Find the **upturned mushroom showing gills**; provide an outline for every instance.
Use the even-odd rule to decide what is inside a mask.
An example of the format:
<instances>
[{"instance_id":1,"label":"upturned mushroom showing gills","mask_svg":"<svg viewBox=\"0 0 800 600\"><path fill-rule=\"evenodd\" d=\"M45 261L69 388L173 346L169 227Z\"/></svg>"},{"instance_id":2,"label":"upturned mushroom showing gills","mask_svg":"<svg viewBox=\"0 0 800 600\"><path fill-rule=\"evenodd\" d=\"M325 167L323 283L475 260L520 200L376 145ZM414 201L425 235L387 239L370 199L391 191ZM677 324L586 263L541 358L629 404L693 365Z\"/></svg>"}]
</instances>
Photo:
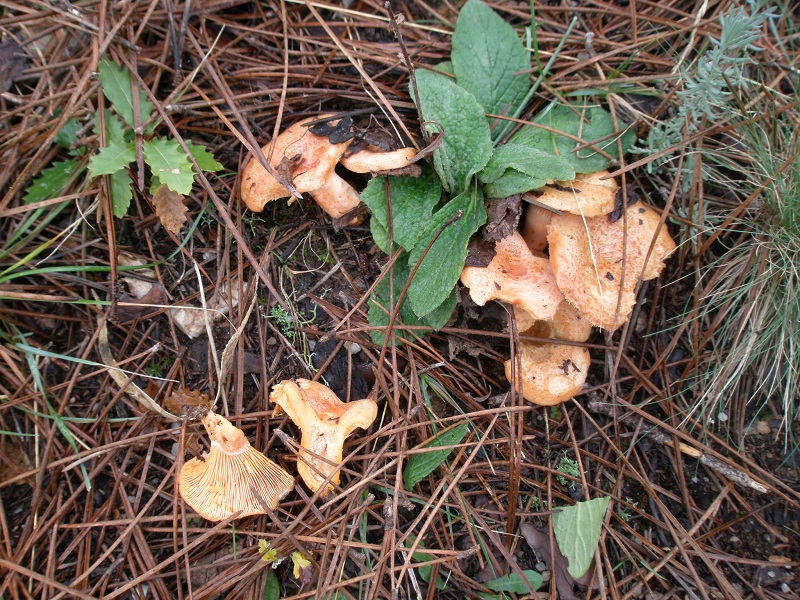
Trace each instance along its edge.
<instances>
[{"instance_id":1,"label":"upturned mushroom showing gills","mask_svg":"<svg viewBox=\"0 0 800 600\"><path fill-rule=\"evenodd\" d=\"M491 300L501 300L520 307L536 319L551 319L564 297L559 290L549 261L545 258L534 256L519 233L515 232L496 243L496 254L487 267L464 267L461 276L461 282L468 288L472 300L481 307Z\"/></svg>"},{"instance_id":2,"label":"upturned mushroom showing gills","mask_svg":"<svg viewBox=\"0 0 800 600\"><path fill-rule=\"evenodd\" d=\"M339 466L342 462L344 441L356 428L367 429L377 417L377 404L371 399L358 400L347 403L342 402L334 392L322 384L304 379L286 380L274 386L269 400L280 407L300 429L302 433L297 466L300 476L313 493L319 490L330 475L330 480L322 492L323 496L334 491L334 486L340 483Z\"/></svg>"},{"instance_id":3,"label":"upturned mushroom showing gills","mask_svg":"<svg viewBox=\"0 0 800 600\"><path fill-rule=\"evenodd\" d=\"M591 217L599 216L611 213L615 207L615 199L618 186L614 179L600 179L604 176L609 175L607 171L588 174L579 174L574 181L556 182L546 186L532 195L537 202L556 210Z\"/></svg>"},{"instance_id":4,"label":"upturned mushroom showing gills","mask_svg":"<svg viewBox=\"0 0 800 600\"><path fill-rule=\"evenodd\" d=\"M567 214L553 216L548 227L548 235L550 258L557 283L564 295L589 322L612 332L625 323L629 317L636 300L635 289L639 281L658 277L664 266L664 260L675 250L676 245L663 225L659 231L660 215L651 207L637 203L626 208L623 218L613 222L608 216L588 218ZM651 243L653 248L648 260Z\"/></svg>"},{"instance_id":5,"label":"upturned mushroom showing gills","mask_svg":"<svg viewBox=\"0 0 800 600\"><path fill-rule=\"evenodd\" d=\"M250 445L243 431L221 416L209 410L201 420L211 439L211 448L203 459L194 458L184 463L179 476L179 489L182 497L200 516L211 521L220 521L236 513L241 517L265 513L264 503L272 510L294 488L294 478L279 466Z\"/></svg>"}]
</instances>

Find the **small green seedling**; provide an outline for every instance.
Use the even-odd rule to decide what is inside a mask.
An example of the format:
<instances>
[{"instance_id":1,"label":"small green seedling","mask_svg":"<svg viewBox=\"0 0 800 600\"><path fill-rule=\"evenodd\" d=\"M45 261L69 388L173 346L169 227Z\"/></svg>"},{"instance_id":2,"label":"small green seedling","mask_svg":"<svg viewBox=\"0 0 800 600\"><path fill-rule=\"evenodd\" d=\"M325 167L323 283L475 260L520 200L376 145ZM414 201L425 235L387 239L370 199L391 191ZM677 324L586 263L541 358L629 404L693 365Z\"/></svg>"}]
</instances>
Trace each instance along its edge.
<instances>
[{"instance_id":1,"label":"small green seedling","mask_svg":"<svg viewBox=\"0 0 800 600\"><path fill-rule=\"evenodd\" d=\"M144 161L151 169L151 190L156 191L163 185L174 193L184 195L190 193L194 180L193 166L184 150L177 141L155 136L154 131L158 119L154 118L154 108L147 95L132 82L130 70L105 58L99 62L98 76L103 92L114 109L95 114L95 130L99 132L103 122L106 144L90 159L89 168L91 177L108 175L114 216L121 218L126 214L133 196L129 167L137 158L135 128L142 129L141 149ZM204 146L187 141L186 146L201 170L213 172L221 170L222 166ZM136 120L137 108L134 104L134 96L137 100L139 120Z\"/></svg>"},{"instance_id":2,"label":"small green seedling","mask_svg":"<svg viewBox=\"0 0 800 600\"><path fill-rule=\"evenodd\" d=\"M556 470L564 474L577 479L580 477L580 472L578 463L573 459L568 457L565 453L556 466ZM561 476L556 476L557 481L562 485L570 485L575 483Z\"/></svg>"}]
</instances>

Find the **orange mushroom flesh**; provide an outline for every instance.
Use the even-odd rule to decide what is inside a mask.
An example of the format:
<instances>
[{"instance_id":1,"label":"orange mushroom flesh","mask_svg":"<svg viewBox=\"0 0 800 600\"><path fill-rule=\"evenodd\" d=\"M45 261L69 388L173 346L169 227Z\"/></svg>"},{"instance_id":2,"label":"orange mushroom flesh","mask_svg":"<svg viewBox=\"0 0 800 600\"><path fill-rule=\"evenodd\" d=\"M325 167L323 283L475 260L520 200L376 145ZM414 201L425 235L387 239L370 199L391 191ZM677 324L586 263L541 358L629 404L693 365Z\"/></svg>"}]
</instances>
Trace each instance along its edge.
<instances>
[{"instance_id":1,"label":"orange mushroom flesh","mask_svg":"<svg viewBox=\"0 0 800 600\"><path fill-rule=\"evenodd\" d=\"M301 430L301 448L297 462L298 473L312 492L316 492L324 485L322 496L332 493L340 481L340 465L342 461L344 440L357 428L367 429L377 417L377 404L371 398L347 403L342 402L334 392L322 384L304 379L286 380L274 386L269 400L280 407Z\"/></svg>"},{"instance_id":2,"label":"orange mushroom flesh","mask_svg":"<svg viewBox=\"0 0 800 600\"><path fill-rule=\"evenodd\" d=\"M523 335L577 342L584 342L588 340L592 331L592 324L582 317L579 311L566 300L562 300L553 318L549 320L535 320L527 313L518 307L514 307L514 313L517 324L517 330Z\"/></svg>"},{"instance_id":3,"label":"orange mushroom flesh","mask_svg":"<svg viewBox=\"0 0 800 600\"><path fill-rule=\"evenodd\" d=\"M366 150L343 156L340 162L341 165L350 171L357 173L374 173L406 168L412 164L412 160L416 153L415 148L401 148L396 150L385 152Z\"/></svg>"},{"instance_id":4,"label":"orange mushroom flesh","mask_svg":"<svg viewBox=\"0 0 800 600\"><path fill-rule=\"evenodd\" d=\"M615 199L618 186L613 179L602 180L601 177L609 173L605 172L578 175L574 181L568 181L556 182L545 187L533 194L536 201L559 211L591 217L600 216L613 212L615 205Z\"/></svg>"},{"instance_id":5,"label":"orange mushroom flesh","mask_svg":"<svg viewBox=\"0 0 800 600\"><path fill-rule=\"evenodd\" d=\"M353 140L349 140L339 143L331 143L327 136L317 136L309 130L309 122L330 117L332 115L324 115L297 122L283 132L271 143L264 146L262 151L266 157L270 157L270 165L277 171L288 176L298 193L308 192L333 219L340 217L358 206L360 202L357 192L335 172L335 167ZM268 202L293 195L290 191L266 170L255 157L251 157L243 170L241 189L242 199L251 211L260 212ZM331 121L334 126L339 121Z\"/></svg>"},{"instance_id":6,"label":"orange mushroom flesh","mask_svg":"<svg viewBox=\"0 0 800 600\"><path fill-rule=\"evenodd\" d=\"M237 428L226 419L209 410L201 419L211 439L211 448L203 459L194 458L184 463L179 476L179 488L181 496L200 516L211 521L220 521L238 513L240 517L265 513L264 504L273 511L278 504L294 487L294 479L291 475L250 445L243 431Z\"/></svg>"},{"instance_id":7,"label":"orange mushroom flesh","mask_svg":"<svg viewBox=\"0 0 800 600\"><path fill-rule=\"evenodd\" d=\"M515 357L504 362L506 378L512 382L512 366L516 366L515 372L516 380L515 388L528 401L538 405L549 406L567 401L580 392L585 382L590 364L590 356L587 348L562 344L521 341L518 348L519 363L514 365Z\"/></svg>"},{"instance_id":8,"label":"orange mushroom flesh","mask_svg":"<svg viewBox=\"0 0 800 600\"><path fill-rule=\"evenodd\" d=\"M660 223L660 215L651 207L638 203L626 208L624 217L614 222L606 216L584 219L576 215L566 214L553 216L548 229L550 259L558 286L567 298L589 322L612 332L625 323L629 317L636 300L635 289L639 281L658 277L664 266L663 261L677 248L664 225L656 232ZM654 239L653 250L647 260L647 254Z\"/></svg>"},{"instance_id":9,"label":"orange mushroom flesh","mask_svg":"<svg viewBox=\"0 0 800 600\"><path fill-rule=\"evenodd\" d=\"M470 296L476 304L483 306L490 300L501 300L520 307L536 319L551 319L564 297L559 290L549 261L545 258L534 256L519 233L515 232L495 244L496 254L487 267L465 267L461 275L461 281L469 290Z\"/></svg>"}]
</instances>

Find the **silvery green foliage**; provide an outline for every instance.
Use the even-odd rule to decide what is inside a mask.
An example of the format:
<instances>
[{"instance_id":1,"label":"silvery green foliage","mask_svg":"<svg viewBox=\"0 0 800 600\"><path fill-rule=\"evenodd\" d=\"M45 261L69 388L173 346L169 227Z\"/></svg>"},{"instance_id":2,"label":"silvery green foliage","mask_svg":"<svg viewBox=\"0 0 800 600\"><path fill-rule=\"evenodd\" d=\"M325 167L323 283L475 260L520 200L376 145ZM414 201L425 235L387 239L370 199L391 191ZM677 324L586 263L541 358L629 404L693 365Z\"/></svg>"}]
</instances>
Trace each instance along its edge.
<instances>
[{"instance_id":1,"label":"silvery green foliage","mask_svg":"<svg viewBox=\"0 0 800 600\"><path fill-rule=\"evenodd\" d=\"M729 102L733 89L745 89L751 84L747 76L747 68L755 64L754 55L762 50L757 45L764 23L777 15L772 8L766 9L763 1L750 4L749 12L743 7L736 7L720 17L721 32L719 40L709 37L710 47L692 63L681 71L684 86L676 95L679 101L674 117L652 128L648 137L647 147L634 150L643 153L652 153L679 144L684 137L697 132L705 122L714 122L726 116L734 109ZM668 154L660 161L653 161L647 167L651 170L657 170L672 157ZM683 171L688 172L692 167L691 156L687 156Z\"/></svg>"}]
</instances>

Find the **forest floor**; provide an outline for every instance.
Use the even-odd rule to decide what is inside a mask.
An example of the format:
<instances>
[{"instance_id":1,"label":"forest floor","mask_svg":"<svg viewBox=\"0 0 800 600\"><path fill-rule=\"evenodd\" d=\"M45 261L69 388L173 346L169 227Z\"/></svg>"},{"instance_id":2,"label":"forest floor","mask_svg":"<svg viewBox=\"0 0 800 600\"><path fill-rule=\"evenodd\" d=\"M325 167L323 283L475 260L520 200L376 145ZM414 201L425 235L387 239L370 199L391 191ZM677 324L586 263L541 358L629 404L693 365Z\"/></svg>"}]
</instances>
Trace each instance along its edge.
<instances>
[{"instance_id":1,"label":"forest floor","mask_svg":"<svg viewBox=\"0 0 800 600\"><path fill-rule=\"evenodd\" d=\"M0 543L0 598L495 598L531 595L496 585L499 578L534 571L544 575L541 598L800 598L800 425L794 417L798 360L791 344L800 312L787 307L774 327L762 320L794 302L797 259L790 234L784 263L759 255L775 208L767 194L784 199L800 215L800 184L776 191L777 182L800 182L797 37L792 2L758 25L758 41L738 49L721 31L736 2L695 2L563 3L535 7L535 30L529 4L500 0L490 6L537 50L537 58L555 60L522 120L556 100L599 104L637 132L636 151L615 166L649 203L669 212L666 226L679 245L659 278L640 285L638 304L629 323L612 335L596 330L587 343L593 360L583 392L558 407L536 407L509 390L502 366L516 343L503 305L491 302L479 310L461 287L454 315L442 329L395 346L375 344L367 314L370 292L388 259L374 243L368 221L340 228L309 198L272 202L259 214L240 203L240 175L251 149L298 120L329 112L353 114L357 129L396 132L404 144L424 145L409 88L408 60L419 68L448 60L459 6L446 1L394 3L402 46L383 2L197 0L180 2L86 0L19 3L0 1ZM300 439L295 425L267 401L273 384L295 377L325 381L344 401L372 397L380 408L375 425L348 438L340 490L320 500L299 483L271 514L213 523L198 518L178 494L177 477L182 464L209 446L198 421L169 422L142 408L127 377L163 407L197 392L209 395L258 449L295 474L296 448L276 431ZM211 151L222 169L198 173L184 200L186 221L167 228L159 215L140 143L154 138L188 140ZM110 106L96 74L103 59L128 68L152 110L134 94L132 107L139 145L119 177L91 177L86 165L110 135L98 127ZM584 580L573 582L553 547L551 510L596 497L610 497L593 566ZM437 468L406 491L401 477L415 451L443 429L467 421L468 435ZM729 86L699 120L687 90L710 74L704 62L753 68ZM214 307L225 317L199 320L194 338L177 327L173 306ZM657 148L652 134L678 117L680 142ZM120 180L134 192L129 207L112 206L110 197ZM748 144L762 134L775 146L754 150ZM311 563L296 570L288 557L296 551ZM774 287L749 284L777 270ZM100 355L107 331L107 349L124 373ZM230 341L231 368L218 368ZM272 563L261 560L265 544L276 553ZM369 176L347 176L360 191ZM719 113L722 100L741 118ZM749 292L745 309L733 292ZM789 215L780 226L799 228Z\"/></svg>"}]
</instances>

